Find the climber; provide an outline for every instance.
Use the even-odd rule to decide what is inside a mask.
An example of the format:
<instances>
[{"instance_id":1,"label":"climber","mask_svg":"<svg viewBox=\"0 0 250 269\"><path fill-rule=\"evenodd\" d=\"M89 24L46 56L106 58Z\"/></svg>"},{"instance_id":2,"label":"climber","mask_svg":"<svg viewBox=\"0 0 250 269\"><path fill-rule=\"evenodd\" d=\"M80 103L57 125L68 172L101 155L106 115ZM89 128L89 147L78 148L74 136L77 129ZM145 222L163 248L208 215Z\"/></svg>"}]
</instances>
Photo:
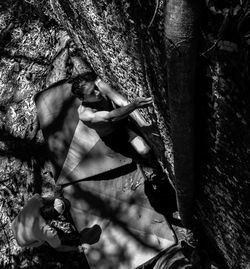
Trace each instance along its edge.
<instances>
[{"instance_id":1,"label":"climber","mask_svg":"<svg viewBox=\"0 0 250 269\"><path fill-rule=\"evenodd\" d=\"M109 85L98 78L94 72L87 72L72 79L72 93L80 99L82 103L78 109L79 119L90 128L94 129L107 146L117 152L134 159L141 164L152 168L159 173L162 169L153 154L151 149L144 139L131 128L128 118L130 116L138 122L140 126L148 125L136 110L139 108L144 108L150 106L152 103L152 98L136 98L133 102L129 103L123 96L112 89Z\"/></svg>"}]
</instances>

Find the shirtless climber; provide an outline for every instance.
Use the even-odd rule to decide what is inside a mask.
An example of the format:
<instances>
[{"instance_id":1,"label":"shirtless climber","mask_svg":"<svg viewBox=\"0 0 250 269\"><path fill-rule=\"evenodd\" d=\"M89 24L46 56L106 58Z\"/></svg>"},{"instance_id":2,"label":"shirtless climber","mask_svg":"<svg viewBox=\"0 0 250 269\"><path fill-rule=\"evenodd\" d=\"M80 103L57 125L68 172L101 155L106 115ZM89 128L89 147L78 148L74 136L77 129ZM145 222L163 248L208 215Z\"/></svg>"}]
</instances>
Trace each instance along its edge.
<instances>
[{"instance_id":1,"label":"shirtless climber","mask_svg":"<svg viewBox=\"0 0 250 269\"><path fill-rule=\"evenodd\" d=\"M162 169L154 157L149 146L142 137L137 134L129 127L128 118L129 115L136 119L140 126L146 125L145 121L135 109L147 107L152 104L152 98L138 98L130 104L123 96L116 92L106 83L102 81L92 72L87 72L75 78L72 84L72 93L78 97L82 101L82 105L78 108L79 119L86 125L96 131L105 144L115 151L132 158L138 162L157 170ZM114 108L114 104L119 107L118 108Z\"/></svg>"}]
</instances>

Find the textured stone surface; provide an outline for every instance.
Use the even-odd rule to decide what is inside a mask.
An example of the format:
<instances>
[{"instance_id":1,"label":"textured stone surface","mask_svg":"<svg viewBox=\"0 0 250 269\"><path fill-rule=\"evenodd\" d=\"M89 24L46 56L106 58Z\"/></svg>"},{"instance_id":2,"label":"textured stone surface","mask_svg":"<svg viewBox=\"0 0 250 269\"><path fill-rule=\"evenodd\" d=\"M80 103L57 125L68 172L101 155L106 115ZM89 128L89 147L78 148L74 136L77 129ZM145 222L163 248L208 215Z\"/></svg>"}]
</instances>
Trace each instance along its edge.
<instances>
[{"instance_id":1,"label":"textured stone surface","mask_svg":"<svg viewBox=\"0 0 250 269\"><path fill-rule=\"evenodd\" d=\"M247 1L205 1L209 4L206 10L201 10L205 22L202 26L202 36L208 44L202 46L198 60L197 87L195 94L195 116L197 124L195 133L196 183L196 216L200 226L212 243L209 247L217 250L226 263L228 268L246 269L249 265L249 204L249 143L249 50ZM95 71L105 80L132 100L136 95L153 96L155 109L143 113L149 123L152 117L154 135L147 137L171 178L173 157L169 131L170 116L167 104L165 73L161 73L161 65L165 60L162 53L162 46L164 1L151 1L147 4L137 1L83 1L60 1L50 0L38 5L39 9L62 23L81 50L87 57ZM31 191L34 177L39 179L41 163L27 161L34 152L32 142L20 139L35 137L35 109L32 97L45 84L51 61L56 54L55 44L59 34L57 28L43 28L41 24L33 21L32 16L27 16L29 8L26 4L25 11L21 9L14 14L16 19L21 14L20 22L15 21L12 34L1 40L1 102L0 106L1 120L1 161L1 174L2 178L1 195L13 199L8 205L7 200L1 213L1 220L4 225L9 222L10 216L16 213L28 195L27 190ZM13 28L12 15L7 11L3 14L1 10L0 19L1 35L6 28ZM47 170L42 172L43 178L49 178L51 173ZM238 5L242 2L244 10ZM7 244L2 250L8 249ZM40 19L44 16L39 13ZM24 157L24 162L19 160ZM12 185L9 189L9 181ZM28 23L23 23L27 19Z\"/></svg>"},{"instance_id":2,"label":"textured stone surface","mask_svg":"<svg viewBox=\"0 0 250 269\"><path fill-rule=\"evenodd\" d=\"M248 238L245 233L247 222L246 201L248 185L249 125L248 121L249 112L247 88L249 84L248 68L243 66L249 63L247 41L243 36L247 31L243 14L236 2L232 4L233 9L229 16L230 4L222 3L215 7L213 1L207 1L211 13L204 24L207 45L205 49L207 53L201 55L198 59L197 88L195 94L195 152L196 208L196 215L202 227L230 268L244 268L247 264ZM155 18L151 23L155 3L151 2L144 6L128 1L117 2L113 1L86 1L83 6L81 1L56 1L51 1L54 16L71 34L73 38L86 55L91 65L99 75L117 89L127 95L130 100L137 95L153 95L155 110L144 114L148 121L151 116L157 140L151 138L150 143L157 153L158 157L167 169L171 179L173 167L172 145L170 141L169 130L171 115L167 107L166 81L160 67L164 64L163 49L161 39L163 31L164 1L159 1ZM222 40L215 51L213 44L218 38ZM235 53L239 44L238 54ZM202 72L204 68L210 71ZM203 9L204 15L208 12Z\"/></svg>"},{"instance_id":3,"label":"textured stone surface","mask_svg":"<svg viewBox=\"0 0 250 269\"><path fill-rule=\"evenodd\" d=\"M144 115L147 122L152 124L152 128L143 130L144 134L148 139L151 146L154 148L158 158L163 164L169 174L172 174L171 168L172 158L171 143L167 126L169 124L168 119L166 92L163 78L160 58L161 56L159 50L153 50L155 42L152 38L144 23L138 15L139 7L135 4L125 1L118 3L115 1L77 1L62 1L51 1L51 5L55 18L64 28L68 30L74 40L88 60L92 67L101 78L109 82L116 90L121 92L128 97L129 100L133 100L137 96L152 96L154 100L154 109L144 110ZM144 46L143 39L149 43L149 46Z\"/></svg>"},{"instance_id":4,"label":"textured stone surface","mask_svg":"<svg viewBox=\"0 0 250 269\"><path fill-rule=\"evenodd\" d=\"M249 209L249 149L250 145L249 134L249 96L248 89L238 87L232 79L234 75L230 78L228 61L221 61L216 63L211 67L216 71L216 75L212 77L212 91L207 92L207 104L203 103L208 110L209 114L206 123L205 129L201 130L202 138L199 138L201 144L198 155L203 156L200 160L200 176L197 180L197 214L198 218L209 237L214 242L230 268L247 268L249 265Z\"/></svg>"}]
</instances>

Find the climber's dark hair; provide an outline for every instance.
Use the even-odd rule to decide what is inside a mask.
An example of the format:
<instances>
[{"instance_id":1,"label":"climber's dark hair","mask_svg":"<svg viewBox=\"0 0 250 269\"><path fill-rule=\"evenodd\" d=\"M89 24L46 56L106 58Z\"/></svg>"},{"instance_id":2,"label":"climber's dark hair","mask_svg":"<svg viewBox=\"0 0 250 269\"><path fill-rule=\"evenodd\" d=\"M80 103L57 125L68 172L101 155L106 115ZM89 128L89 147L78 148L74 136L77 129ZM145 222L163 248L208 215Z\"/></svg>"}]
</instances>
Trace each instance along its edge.
<instances>
[{"instance_id":1,"label":"climber's dark hair","mask_svg":"<svg viewBox=\"0 0 250 269\"><path fill-rule=\"evenodd\" d=\"M89 71L79 75L72 78L67 82L72 83L72 88L71 90L73 94L78 96L79 95L82 93L80 89L79 88L79 84L81 83L83 84L88 82L95 81L97 79L97 75L93 72L91 71Z\"/></svg>"}]
</instances>

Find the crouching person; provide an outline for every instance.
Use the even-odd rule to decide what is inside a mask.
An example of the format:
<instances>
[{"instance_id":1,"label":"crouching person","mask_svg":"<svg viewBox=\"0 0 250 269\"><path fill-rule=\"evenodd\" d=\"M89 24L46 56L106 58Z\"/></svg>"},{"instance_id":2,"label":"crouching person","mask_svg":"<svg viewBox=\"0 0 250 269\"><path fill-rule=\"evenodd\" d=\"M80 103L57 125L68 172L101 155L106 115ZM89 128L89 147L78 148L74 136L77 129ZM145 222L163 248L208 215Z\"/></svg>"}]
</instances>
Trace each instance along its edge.
<instances>
[{"instance_id":1,"label":"crouching person","mask_svg":"<svg viewBox=\"0 0 250 269\"><path fill-rule=\"evenodd\" d=\"M11 226L14 236L19 246L24 247L38 247L44 244L47 244L58 251L66 252L71 251L82 251L82 247L79 234L70 223L62 220L66 220L62 217L69 212L70 206L70 202L66 199L62 197L54 198L48 198L50 197L43 198L38 194L31 197L12 223ZM60 230L56 225L64 222L64 226L69 226L64 231Z\"/></svg>"}]
</instances>

